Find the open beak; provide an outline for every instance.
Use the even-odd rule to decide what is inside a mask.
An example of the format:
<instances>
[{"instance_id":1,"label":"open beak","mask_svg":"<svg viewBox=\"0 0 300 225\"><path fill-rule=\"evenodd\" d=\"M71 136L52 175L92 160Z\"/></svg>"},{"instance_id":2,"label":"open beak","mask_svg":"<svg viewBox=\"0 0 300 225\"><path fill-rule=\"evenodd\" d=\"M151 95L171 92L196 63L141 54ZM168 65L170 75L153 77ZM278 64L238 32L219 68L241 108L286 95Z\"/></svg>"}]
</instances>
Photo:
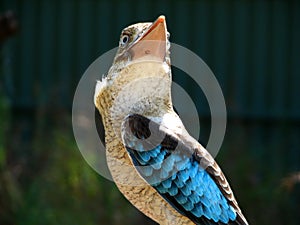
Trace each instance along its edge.
<instances>
[{"instance_id":1,"label":"open beak","mask_svg":"<svg viewBox=\"0 0 300 225\"><path fill-rule=\"evenodd\" d=\"M158 18L138 40L130 47L129 51L132 57L132 61L143 58L148 59L158 60L159 61L164 62L166 54L167 48L167 30L165 18L164 16L159 16Z\"/></svg>"}]
</instances>

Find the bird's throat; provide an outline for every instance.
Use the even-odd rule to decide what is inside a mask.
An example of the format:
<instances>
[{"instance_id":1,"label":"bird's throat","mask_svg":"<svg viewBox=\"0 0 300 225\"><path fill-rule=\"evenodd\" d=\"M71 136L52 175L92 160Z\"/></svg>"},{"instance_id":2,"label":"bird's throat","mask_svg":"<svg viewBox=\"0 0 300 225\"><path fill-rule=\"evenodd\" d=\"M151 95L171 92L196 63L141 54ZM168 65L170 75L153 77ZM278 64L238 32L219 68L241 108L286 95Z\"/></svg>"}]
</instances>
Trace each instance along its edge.
<instances>
[{"instance_id":1,"label":"bird's throat","mask_svg":"<svg viewBox=\"0 0 300 225\"><path fill-rule=\"evenodd\" d=\"M130 114L138 114L146 116L149 115L160 116L162 115L172 108L171 97L171 74L170 67L165 63L153 61L139 61L134 63L129 64L116 74L108 74L108 80L111 76L115 77L111 81L107 80L107 86L101 90L101 92L97 95L96 104L97 108L98 108L103 119L104 125L107 122L110 126L112 122L114 126L118 131L124 118Z\"/></svg>"}]
</instances>

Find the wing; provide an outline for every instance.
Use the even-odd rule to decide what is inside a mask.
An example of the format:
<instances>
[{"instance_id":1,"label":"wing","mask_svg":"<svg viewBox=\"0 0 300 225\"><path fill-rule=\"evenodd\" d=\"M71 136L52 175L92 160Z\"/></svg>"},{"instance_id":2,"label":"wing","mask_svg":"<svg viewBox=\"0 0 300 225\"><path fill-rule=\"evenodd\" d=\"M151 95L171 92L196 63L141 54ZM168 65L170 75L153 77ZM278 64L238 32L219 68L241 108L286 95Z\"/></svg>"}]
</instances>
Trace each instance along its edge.
<instances>
[{"instance_id":1,"label":"wing","mask_svg":"<svg viewBox=\"0 0 300 225\"><path fill-rule=\"evenodd\" d=\"M135 167L139 173L150 185L156 189L158 193L178 211L189 218L197 224L233 224L244 225L248 224L241 212L234 197L229 185L220 169L208 152L196 141L188 135L180 135L176 134L166 127L147 118L140 115L135 114L127 116L122 125L122 134L123 142L130 156Z\"/></svg>"}]
</instances>

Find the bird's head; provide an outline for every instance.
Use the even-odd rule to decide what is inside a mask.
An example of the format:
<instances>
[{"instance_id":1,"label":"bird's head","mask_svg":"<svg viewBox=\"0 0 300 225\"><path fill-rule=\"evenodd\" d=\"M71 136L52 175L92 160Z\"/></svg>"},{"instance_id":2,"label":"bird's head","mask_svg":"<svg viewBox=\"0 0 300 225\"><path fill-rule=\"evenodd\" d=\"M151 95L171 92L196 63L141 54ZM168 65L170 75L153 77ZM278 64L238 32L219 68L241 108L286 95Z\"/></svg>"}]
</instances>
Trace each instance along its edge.
<instances>
[{"instance_id":1,"label":"bird's head","mask_svg":"<svg viewBox=\"0 0 300 225\"><path fill-rule=\"evenodd\" d=\"M162 98L167 98L170 102L170 96L171 76L169 52L170 45L169 40L169 34L167 30L165 16L160 16L152 23L139 23L128 26L122 32L120 37L119 46L112 65L107 75L103 76L102 80L97 82L94 100L96 106L100 111L101 115L106 110L111 108L110 106L101 104L101 101L113 104L111 101L116 99L118 96L122 96L123 105L137 105L135 98L138 96L144 98L151 96L155 93ZM160 93L158 89L164 89ZM123 109L123 112L128 111Z\"/></svg>"},{"instance_id":2,"label":"bird's head","mask_svg":"<svg viewBox=\"0 0 300 225\"><path fill-rule=\"evenodd\" d=\"M139 23L129 26L123 30L120 37L119 46L118 50L113 63L112 70L120 70L130 63L135 62L141 60L154 60L169 63L169 34L166 27L166 22L164 16L159 16L155 22L151 23Z\"/></svg>"}]
</instances>

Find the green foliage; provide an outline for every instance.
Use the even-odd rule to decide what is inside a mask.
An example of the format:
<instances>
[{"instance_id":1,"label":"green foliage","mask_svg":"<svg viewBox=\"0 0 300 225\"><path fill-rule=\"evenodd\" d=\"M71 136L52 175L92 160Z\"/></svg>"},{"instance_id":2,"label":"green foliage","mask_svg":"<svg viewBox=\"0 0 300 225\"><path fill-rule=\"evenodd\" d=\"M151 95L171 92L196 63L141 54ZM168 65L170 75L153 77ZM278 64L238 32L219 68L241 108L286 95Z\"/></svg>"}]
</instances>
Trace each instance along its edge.
<instances>
[{"instance_id":1,"label":"green foliage","mask_svg":"<svg viewBox=\"0 0 300 225\"><path fill-rule=\"evenodd\" d=\"M18 136L16 129L11 128L8 134L4 132L3 126L1 126L1 148L3 156L13 149L14 154L13 159L7 160L4 156L1 160L2 166L0 172L0 224L43 224L47 225L56 224L83 224L87 225L102 224L114 225L121 224L139 224L142 217L140 213L129 204L119 192L113 183L104 179L90 168L81 155L77 147L72 133L70 117L59 116L59 124L53 123L51 116L39 113L34 122L38 125L30 138L23 143L14 145L8 144L3 141L9 136L14 137ZM2 118L10 118L7 114L9 110L2 106L1 113ZM22 152L22 157L18 154L26 149L27 153ZM17 168L21 168L19 172L14 171ZM11 121L10 126L13 127L14 122ZM10 161L8 166L7 161Z\"/></svg>"},{"instance_id":2,"label":"green foliage","mask_svg":"<svg viewBox=\"0 0 300 225\"><path fill-rule=\"evenodd\" d=\"M8 119L7 112L7 104L3 97L0 94L0 119L1 117L0 124L0 168L3 168L5 161L6 156L5 155L5 151L4 147L5 143L4 144L5 131L7 127L7 119ZM6 119L4 119L5 117Z\"/></svg>"},{"instance_id":3,"label":"green foliage","mask_svg":"<svg viewBox=\"0 0 300 225\"><path fill-rule=\"evenodd\" d=\"M18 144L13 147L5 142L8 136L13 137L18 135L13 133L14 129L6 129L15 123L10 120L6 120L6 125L1 127L1 146L2 154L0 176L0 224L50 224L85 224L89 225L100 224L116 225L123 224L155 224L144 218L122 196L113 183L106 180L93 171L84 160L77 148L72 132L70 118L67 114L58 118L40 113L35 116L36 127L27 147L23 144ZM297 211L299 203L299 185L295 184L292 188L286 188L283 178L291 171L292 165L287 164L283 154L276 153L287 136L283 136L279 139L266 138L263 142L256 140L257 127L251 125L246 127L242 124L229 122L227 135L223 146L217 159L228 178L243 210L250 222L254 224L267 225L270 220L274 219L273 225L288 224L294 224L298 217ZM9 117L9 107L2 103L1 116ZM12 148L28 149L23 160L18 160L20 151ZM12 149L14 153L13 159L6 154ZM274 158L278 157L277 164L273 164ZM274 128L263 128L266 132ZM15 169L20 167L22 171Z\"/></svg>"}]
</instances>

